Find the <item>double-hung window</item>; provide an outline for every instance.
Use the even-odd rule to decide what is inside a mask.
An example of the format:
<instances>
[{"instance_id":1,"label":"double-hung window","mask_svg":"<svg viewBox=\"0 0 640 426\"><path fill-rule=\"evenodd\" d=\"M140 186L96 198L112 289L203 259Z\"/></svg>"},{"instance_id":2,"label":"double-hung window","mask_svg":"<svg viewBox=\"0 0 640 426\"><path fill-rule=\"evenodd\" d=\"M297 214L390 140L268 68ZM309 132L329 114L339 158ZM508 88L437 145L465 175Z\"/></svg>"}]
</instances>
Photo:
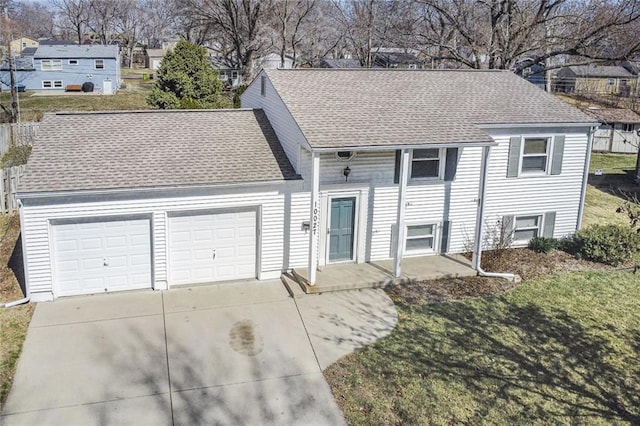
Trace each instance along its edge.
<instances>
[{"instance_id":1,"label":"double-hung window","mask_svg":"<svg viewBox=\"0 0 640 426\"><path fill-rule=\"evenodd\" d=\"M541 216L537 215L532 215L530 216L516 216L515 221L515 225L513 233L513 239L515 243L522 242L527 242L531 239L540 236Z\"/></svg>"},{"instance_id":2,"label":"double-hung window","mask_svg":"<svg viewBox=\"0 0 640 426\"><path fill-rule=\"evenodd\" d=\"M419 224L417 225L408 225L406 235L405 249L408 254L425 252L433 250L435 245L435 234L436 226L433 224Z\"/></svg>"},{"instance_id":3,"label":"double-hung window","mask_svg":"<svg viewBox=\"0 0 640 426\"><path fill-rule=\"evenodd\" d=\"M60 59L43 59L41 62L41 70L44 71L51 71L62 70L62 60Z\"/></svg>"},{"instance_id":4,"label":"double-hung window","mask_svg":"<svg viewBox=\"0 0 640 426\"><path fill-rule=\"evenodd\" d=\"M415 149L412 151L411 166L411 170L410 175L411 179L438 179L441 174L441 150L437 148L433 149Z\"/></svg>"},{"instance_id":5,"label":"double-hung window","mask_svg":"<svg viewBox=\"0 0 640 426\"><path fill-rule=\"evenodd\" d=\"M44 80L43 82L42 80L42 85L43 89L62 88L63 88L63 82L59 80Z\"/></svg>"},{"instance_id":6,"label":"double-hung window","mask_svg":"<svg viewBox=\"0 0 640 426\"><path fill-rule=\"evenodd\" d=\"M522 152L521 173L541 172L546 172L549 162L550 138L524 138Z\"/></svg>"},{"instance_id":7,"label":"double-hung window","mask_svg":"<svg viewBox=\"0 0 640 426\"><path fill-rule=\"evenodd\" d=\"M94 61L95 69L97 70L101 70L105 68L104 61L103 59L97 59Z\"/></svg>"}]
</instances>

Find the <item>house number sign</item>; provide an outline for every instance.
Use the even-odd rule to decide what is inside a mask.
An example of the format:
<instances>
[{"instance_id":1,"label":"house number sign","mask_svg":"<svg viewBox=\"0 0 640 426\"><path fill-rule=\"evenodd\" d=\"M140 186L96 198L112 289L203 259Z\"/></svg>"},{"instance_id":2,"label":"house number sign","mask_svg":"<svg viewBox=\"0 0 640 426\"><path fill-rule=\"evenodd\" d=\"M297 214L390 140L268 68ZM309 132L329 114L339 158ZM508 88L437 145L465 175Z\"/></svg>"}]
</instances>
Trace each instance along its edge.
<instances>
[{"instance_id":1,"label":"house number sign","mask_svg":"<svg viewBox=\"0 0 640 426\"><path fill-rule=\"evenodd\" d=\"M312 234L316 236L318 229L318 202L314 201L313 207L312 226Z\"/></svg>"}]
</instances>

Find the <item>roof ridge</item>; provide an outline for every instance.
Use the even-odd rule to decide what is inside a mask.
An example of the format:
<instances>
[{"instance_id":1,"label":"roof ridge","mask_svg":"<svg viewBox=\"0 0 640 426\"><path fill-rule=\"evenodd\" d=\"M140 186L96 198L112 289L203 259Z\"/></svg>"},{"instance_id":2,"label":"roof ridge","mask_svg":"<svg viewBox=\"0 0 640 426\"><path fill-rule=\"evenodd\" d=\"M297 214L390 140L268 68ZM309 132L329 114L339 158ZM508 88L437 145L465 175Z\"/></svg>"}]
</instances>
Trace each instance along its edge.
<instances>
[{"instance_id":1,"label":"roof ridge","mask_svg":"<svg viewBox=\"0 0 640 426\"><path fill-rule=\"evenodd\" d=\"M245 112L261 110L260 108L220 108L216 109L160 109L138 110L112 110L90 111L61 111L44 113L45 115L54 116L68 116L73 115L77 116L86 115L113 115L136 114L143 114L152 113L156 114L167 113L184 113L207 112Z\"/></svg>"},{"instance_id":2,"label":"roof ridge","mask_svg":"<svg viewBox=\"0 0 640 426\"><path fill-rule=\"evenodd\" d=\"M503 69L406 69L392 68L394 69L386 68L323 68L316 67L312 68L303 68L283 69L279 68L271 69L264 69L264 71L271 72L303 72L316 71L339 72L403 72L460 72L479 73L483 72L492 73L497 73L506 72L513 73L509 70Z\"/></svg>"}]
</instances>

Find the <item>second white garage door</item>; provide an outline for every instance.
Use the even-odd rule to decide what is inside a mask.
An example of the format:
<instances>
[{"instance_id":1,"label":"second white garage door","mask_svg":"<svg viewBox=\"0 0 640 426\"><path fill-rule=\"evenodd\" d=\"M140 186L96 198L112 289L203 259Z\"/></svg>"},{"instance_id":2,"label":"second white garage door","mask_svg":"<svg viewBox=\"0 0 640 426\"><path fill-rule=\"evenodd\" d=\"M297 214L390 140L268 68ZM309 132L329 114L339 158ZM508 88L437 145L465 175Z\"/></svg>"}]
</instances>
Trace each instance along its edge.
<instances>
[{"instance_id":1,"label":"second white garage door","mask_svg":"<svg viewBox=\"0 0 640 426\"><path fill-rule=\"evenodd\" d=\"M256 277L256 210L249 211L199 214L181 215L170 217L169 222L169 268L170 284L186 284L252 278Z\"/></svg>"}]
</instances>

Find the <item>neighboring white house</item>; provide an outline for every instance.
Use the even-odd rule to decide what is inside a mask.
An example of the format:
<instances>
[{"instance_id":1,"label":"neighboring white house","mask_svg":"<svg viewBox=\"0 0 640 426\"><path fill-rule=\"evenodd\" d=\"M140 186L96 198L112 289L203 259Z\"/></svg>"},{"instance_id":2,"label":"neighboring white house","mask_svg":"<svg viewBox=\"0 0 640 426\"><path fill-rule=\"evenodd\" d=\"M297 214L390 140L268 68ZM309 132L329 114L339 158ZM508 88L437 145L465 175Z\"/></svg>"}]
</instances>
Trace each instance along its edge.
<instances>
[{"instance_id":1,"label":"neighboring white house","mask_svg":"<svg viewBox=\"0 0 640 426\"><path fill-rule=\"evenodd\" d=\"M593 151L601 152L622 153L637 153L640 145L640 115L629 109L623 108L590 108L584 111L603 124L595 131L593 138Z\"/></svg>"},{"instance_id":2,"label":"neighboring white house","mask_svg":"<svg viewBox=\"0 0 640 426\"><path fill-rule=\"evenodd\" d=\"M166 289L174 285L248 278L271 279L290 269L308 268L311 284L319 266L335 263L394 259L394 273L398 276L405 256L429 256L467 251L469 241L482 241L483 224L502 219L514 233L518 245L537 235L560 237L575 232L580 226L588 170L589 134L596 121L507 71L263 70L242 96L242 110L59 113L45 116L19 191L27 288L33 300L49 300L60 296L143 288Z\"/></svg>"},{"instance_id":3,"label":"neighboring white house","mask_svg":"<svg viewBox=\"0 0 640 426\"><path fill-rule=\"evenodd\" d=\"M158 70L160 67L163 59L167 52L167 50L163 49L146 49L145 54L145 66L150 69L154 71Z\"/></svg>"},{"instance_id":4,"label":"neighboring white house","mask_svg":"<svg viewBox=\"0 0 640 426\"><path fill-rule=\"evenodd\" d=\"M293 68L293 57L286 55L284 57L284 65L280 54L276 53L270 53L259 57L255 61L255 67L256 71L263 69L289 69Z\"/></svg>"}]
</instances>

